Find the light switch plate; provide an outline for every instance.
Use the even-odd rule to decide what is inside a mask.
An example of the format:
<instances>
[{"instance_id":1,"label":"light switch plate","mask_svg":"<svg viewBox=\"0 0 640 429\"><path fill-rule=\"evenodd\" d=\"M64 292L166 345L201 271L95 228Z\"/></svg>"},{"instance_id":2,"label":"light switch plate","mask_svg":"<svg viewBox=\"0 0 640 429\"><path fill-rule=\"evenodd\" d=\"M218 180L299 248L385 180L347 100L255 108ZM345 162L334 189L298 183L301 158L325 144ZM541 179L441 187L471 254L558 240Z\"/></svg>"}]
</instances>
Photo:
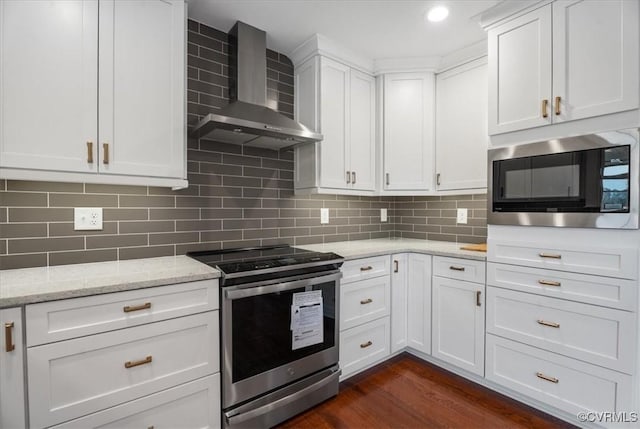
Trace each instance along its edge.
<instances>
[{"instance_id":1,"label":"light switch plate","mask_svg":"<svg viewBox=\"0 0 640 429\"><path fill-rule=\"evenodd\" d=\"M457 223L460 224L467 224L468 213L468 209L466 208L458 208L457 211Z\"/></svg>"},{"instance_id":2,"label":"light switch plate","mask_svg":"<svg viewBox=\"0 0 640 429\"><path fill-rule=\"evenodd\" d=\"M74 230L103 230L103 208L74 208Z\"/></svg>"},{"instance_id":3,"label":"light switch plate","mask_svg":"<svg viewBox=\"0 0 640 429\"><path fill-rule=\"evenodd\" d=\"M327 208L321 208L320 211L320 223L323 224L328 224L329 222L329 209Z\"/></svg>"},{"instance_id":4,"label":"light switch plate","mask_svg":"<svg viewBox=\"0 0 640 429\"><path fill-rule=\"evenodd\" d=\"M387 209L385 208L381 208L380 213L380 221L383 222L387 222Z\"/></svg>"}]
</instances>

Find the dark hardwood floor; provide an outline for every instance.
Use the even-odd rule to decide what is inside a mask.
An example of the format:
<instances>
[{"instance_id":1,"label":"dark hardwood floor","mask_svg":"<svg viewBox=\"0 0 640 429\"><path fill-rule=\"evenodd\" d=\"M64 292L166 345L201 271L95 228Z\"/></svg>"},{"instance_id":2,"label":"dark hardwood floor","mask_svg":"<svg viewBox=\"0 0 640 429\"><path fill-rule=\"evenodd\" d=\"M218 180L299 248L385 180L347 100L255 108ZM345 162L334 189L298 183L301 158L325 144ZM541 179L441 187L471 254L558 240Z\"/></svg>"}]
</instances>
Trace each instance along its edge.
<instances>
[{"instance_id":1,"label":"dark hardwood floor","mask_svg":"<svg viewBox=\"0 0 640 429\"><path fill-rule=\"evenodd\" d=\"M339 395L302 414L283 423L279 428L307 428L311 429L332 428L477 428L572 428L572 425L513 400L405 353L351 378L341 384Z\"/></svg>"}]
</instances>

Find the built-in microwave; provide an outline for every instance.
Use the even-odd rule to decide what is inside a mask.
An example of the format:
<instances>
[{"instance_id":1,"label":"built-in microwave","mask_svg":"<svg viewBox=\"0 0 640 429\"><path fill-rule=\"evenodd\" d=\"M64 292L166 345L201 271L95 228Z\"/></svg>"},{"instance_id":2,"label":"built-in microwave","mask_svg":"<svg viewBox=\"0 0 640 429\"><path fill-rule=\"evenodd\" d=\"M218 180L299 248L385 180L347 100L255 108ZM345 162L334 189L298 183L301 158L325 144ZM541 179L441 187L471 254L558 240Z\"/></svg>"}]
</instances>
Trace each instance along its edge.
<instances>
[{"instance_id":1,"label":"built-in microwave","mask_svg":"<svg viewBox=\"0 0 640 429\"><path fill-rule=\"evenodd\" d=\"M639 169L639 129L626 129L620 130L491 149L488 155L488 208L487 219L489 224L628 229L638 229Z\"/></svg>"}]
</instances>

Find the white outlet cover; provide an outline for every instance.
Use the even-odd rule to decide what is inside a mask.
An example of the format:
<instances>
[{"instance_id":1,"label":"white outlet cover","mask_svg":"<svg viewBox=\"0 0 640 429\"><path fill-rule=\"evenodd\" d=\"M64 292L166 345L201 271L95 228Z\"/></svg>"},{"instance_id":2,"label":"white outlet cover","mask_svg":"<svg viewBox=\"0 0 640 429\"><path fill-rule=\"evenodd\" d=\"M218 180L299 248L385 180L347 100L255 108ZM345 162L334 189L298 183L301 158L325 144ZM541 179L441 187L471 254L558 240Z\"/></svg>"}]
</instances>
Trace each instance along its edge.
<instances>
[{"instance_id":1,"label":"white outlet cover","mask_svg":"<svg viewBox=\"0 0 640 429\"><path fill-rule=\"evenodd\" d=\"M460 224L467 224L468 214L468 209L466 208L458 208L457 211L457 223Z\"/></svg>"},{"instance_id":2,"label":"white outlet cover","mask_svg":"<svg viewBox=\"0 0 640 429\"><path fill-rule=\"evenodd\" d=\"M385 208L381 208L380 215L380 221L383 222L387 222L388 219L387 214L387 209Z\"/></svg>"},{"instance_id":3,"label":"white outlet cover","mask_svg":"<svg viewBox=\"0 0 640 429\"><path fill-rule=\"evenodd\" d=\"M321 208L320 211L320 223L323 224L328 224L329 222L329 209L327 208Z\"/></svg>"},{"instance_id":4,"label":"white outlet cover","mask_svg":"<svg viewBox=\"0 0 640 429\"><path fill-rule=\"evenodd\" d=\"M74 208L74 230L103 230L103 208Z\"/></svg>"}]
</instances>

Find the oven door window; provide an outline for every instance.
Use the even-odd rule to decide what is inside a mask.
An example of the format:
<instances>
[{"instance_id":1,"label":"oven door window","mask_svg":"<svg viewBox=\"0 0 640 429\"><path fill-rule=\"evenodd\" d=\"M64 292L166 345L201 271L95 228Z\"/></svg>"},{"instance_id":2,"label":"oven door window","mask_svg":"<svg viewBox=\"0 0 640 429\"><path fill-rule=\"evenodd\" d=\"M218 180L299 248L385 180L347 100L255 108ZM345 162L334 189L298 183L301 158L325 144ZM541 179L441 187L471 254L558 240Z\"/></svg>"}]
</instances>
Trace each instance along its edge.
<instances>
[{"instance_id":1,"label":"oven door window","mask_svg":"<svg viewBox=\"0 0 640 429\"><path fill-rule=\"evenodd\" d=\"M305 288L301 288L236 299L232 303L232 366L233 370L232 381L235 383L321 351L335 346L336 314L336 281L332 281ZM321 343L294 349L292 333L292 305L295 293L309 292L311 290L320 291L322 296L322 317L323 331Z\"/></svg>"}]
</instances>

